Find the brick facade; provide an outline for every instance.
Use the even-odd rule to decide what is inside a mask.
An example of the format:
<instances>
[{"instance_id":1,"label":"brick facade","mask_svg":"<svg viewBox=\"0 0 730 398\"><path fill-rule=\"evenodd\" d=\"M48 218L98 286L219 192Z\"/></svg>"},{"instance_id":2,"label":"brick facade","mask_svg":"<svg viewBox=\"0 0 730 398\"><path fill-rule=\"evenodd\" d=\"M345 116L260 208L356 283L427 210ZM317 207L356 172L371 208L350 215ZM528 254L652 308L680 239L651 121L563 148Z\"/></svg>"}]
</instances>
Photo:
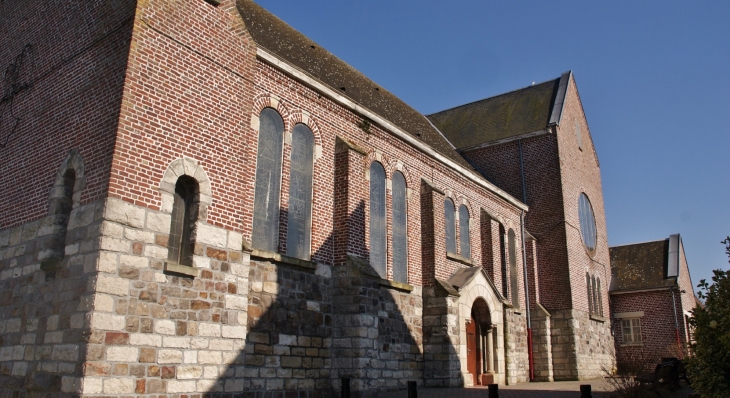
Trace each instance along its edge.
<instances>
[{"instance_id":1,"label":"brick facade","mask_svg":"<svg viewBox=\"0 0 730 398\"><path fill-rule=\"evenodd\" d=\"M539 302L551 315L551 323L547 331L551 334L552 364L541 365L546 369L552 367L552 376L555 380L584 379L603 375L602 367L611 368L613 363L612 340L608 318L608 284L610 280L610 264L599 166L574 79L570 77L559 125L546 127L545 132L464 151L464 155L487 177L516 197L524 197L531 210L526 216L526 229L536 238L537 278L535 284L540 286L533 294L533 307ZM595 217L598 241L594 252L588 252L581 236L578 208L578 197L584 192L590 199ZM601 297L605 317L589 317L586 281L586 272L601 279ZM525 193L521 181L521 167L524 168ZM576 129L581 134L580 147L576 135ZM545 328L536 332L544 334ZM520 150L523 160L520 166Z\"/></svg>"},{"instance_id":2,"label":"brick facade","mask_svg":"<svg viewBox=\"0 0 730 398\"><path fill-rule=\"evenodd\" d=\"M240 3L195 1L116 2L112 5L22 5L14 1L0 5L3 23L0 65L7 66L31 43L34 57L31 85L13 95L13 112L21 117L17 130L8 129L4 115L0 132L15 131L1 150L12 167L0 179L6 193L0 212L0 282L4 288L0 308L0 396L34 395L43 391L54 396L191 396L244 393L250 396L297 391L308 397L336 396L345 377L356 396L372 396L379 391L405 388L408 380L432 386L470 386L464 329L475 299L488 303L494 360L494 379L502 384L528 381L525 278L530 285L532 311L541 303L549 311L534 320L537 376L546 379L595 377L595 367L612 359L611 338L603 322L588 318L584 272L599 274L608 287L606 233L597 157L589 144L578 152L562 128L524 141L528 187L527 229L535 238L522 237L519 168L514 142L474 153L481 172L499 184L499 188L430 147L428 141L405 137L398 126L370 120L374 114L338 93L339 87L325 87L284 60L265 59L246 24ZM392 236L390 180L397 170L405 176L407 187L408 282L392 282L393 250L389 242L386 279L382 279L369 267L369 166L381 162L386 172L387 236ZM273 107L284 119L278 253L251 248L260 111ZM286 257L292 127L306 123L315 137L312 194L311 260ZM175 185L181 175L197 182L193 267L179 266L168 259ZM468 225L471 253L445 253L444 199L468 208ZM577 193L589 193L598 224L599 246L595 253L586 253L577 230ZM572 80L565 113L567 130L577 119L589 134ZM54 212L54 200L73 195L68 221ZM514 231L516 252L511 260L506 235ZM74 187L62 186L67 170L73 170ZM512 278L516 279L518 302L512 302ZM467 280L455 278L477 268ZM49 265L55 249L62 257ZM523 265L522 238L528 251ZM516 275L508 270L514 260Z\"/></svg>"},{"instance_id":3,"label":"brick facade","mask_svg":"<svg viewBox=\"0 0 730 398\"><path fill-rule=\"evenodd\" d=\"M614 279L620 281L626 276L618 268L625 267L623 259L627 249L640 250L651 245L660 249L651 251L647 257L635 256L626 270L638 274L651 275L645 268L646 262L655 261L657 266L654 278L646 277L630 288L624 284L617 283L611 292L611 306L616 357L619 368L628 370L643 366L645 371L652 371L654 365L662 358L687 356L687 346L692 340L688 319L692 316L691 311L697 304L694 294L690 273L682 242L678 235L674 235L678 243L678 253L669 253L668 240L635 244L621 247L611 248L614 270ZM627 341L622 330L622 320L638 320L640 327L640 341ZM678 255L678 277L667 276L668 256Z\"/></svg>"}]
</instances>

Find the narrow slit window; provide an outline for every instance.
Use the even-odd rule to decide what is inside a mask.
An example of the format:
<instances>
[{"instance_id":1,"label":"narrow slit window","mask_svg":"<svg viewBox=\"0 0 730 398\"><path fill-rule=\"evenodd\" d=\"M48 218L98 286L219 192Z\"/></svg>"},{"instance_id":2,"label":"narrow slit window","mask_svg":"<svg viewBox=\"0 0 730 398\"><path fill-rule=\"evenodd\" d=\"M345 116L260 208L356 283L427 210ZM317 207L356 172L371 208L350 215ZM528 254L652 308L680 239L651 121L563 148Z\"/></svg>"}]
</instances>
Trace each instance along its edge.
<instances>
[{"instance_id":1,"label":"narrow slit window","mask_svg":"<svg viewBox=\"0 0 730 398\"><path fill-rule=\"evenodd\" d=\"M311 253L311 218L313 163L314 155L314 138L310 129L305 124L297 124L292 131L291 167L289 186L289 199L287 233L287 255L309 261Z\"/></svg>"},{"instance_id":2,"label":"narrow slit window","mask_svg":"<svg viewBox=\"0 0 730 398\"><path fill-rule=\"evenodd\" d=\"M393 280L397 282L408 283L408 268L407 213L407 192L406 181L402 173L394 172L392 182L392 225L393 269Z\"/></svg>"},{"instance_id":3,"label":"narrow slit window","mask_svg":"<svg viewBox=\"0 0 730 398\"><path fill-rule=\"evenodd\" d=\"M600 278L596 278L597 288L596 286L597 295L598 309L597 307L598 313L597 311L598 315L603 316L602 298L601 283Z\"/></svg>"},{"instance_id":4,"label":"narrow slit window","mask_svg":"<svg viewBox=\"0 0 730 398\"><path fill-rule=\"evenodd\" d=\"M260 113L259 120L260 121L256 171L252 244L257 249L272 252L278 252L279 224L280 213L279 204L280 193L284 123L280 115L273 108L266 108Z\"/></svg>"},{"instance_id":5,"label":"narrow slit window","mask_svg":"<svg viewBox=\"0 0 730 398\"><path fill-rule=\"evenodd\" d=\"M194 249L193 232L194 225L197 220L197 201L199 196L197 180L189 176L180 176L176 184L174 196L173 207L171 215L171 223L170 234L168 240L168 260L176 263L182 265L192 266L193 254Z\"/></svg>"},{"instance_id":6,"label":"narrow slit window","mask_svg":"<svg viewBox=\"0 0 730 398\"><path fill-rule=\"evenodd\" d=\"M592 288L591 279L589 273L586 273L586 280L587 294L588 302L589 314L593 314L593 307Z\"/></svg>"},{"instance_id":7,"label":"narrow slit window","mask_svg":"<svg viewBox=\"0 0 730 398\"><path fill-rule=\"evenodd\" d=\"M58 229L58 233L53 236L49 254L47 258L43 260L42 265L43 269L50 270L59 267L65 255L65 251L67 231L71 213L73 208L73 203L74 187L76 184L76 172L72 169L68 169L62 176L61 184L54 187L56 193L49 203L49 214L55 215L54 224Z\"/></svg>"},{"instance_id":8,"label":"narrow slit window","mask_svg":"<svg viewBox=\"0 0 730 398\"><path fill-rule=\"evenodd\" d=\"M593 297L593 309L592 313L594 314L598 314L598 304L596 288L596 281L595 276L592 277Z\"/></svg>"},{"instance_id":9,"label":"narrow slit window","mask_svg":"<svg viewBox=\"0 0 730 398\"><path fill-rule=\"evenodd\" d=\"M509 256L510 278L510 283L511 297L512 303L515 307L519 307L519 298L518 275L516 259L516 243L514 230L510 229L508 232L508 244Z\"/></svg>"},{"instance_id":10,"label":"narrow slit window","mask_svg":"<svg viewBox=\"0 0 730 398\"><path fill-rule=\"evenodd\" d=\"M447 197L444 202L444 209L445 231L446 247L446 251L450 253L456 253L456 238L455 215L455 210L454 203Z\"/></svg>"},{"instance_id":11,"label":"narrow slit window","mask_svg":"<svg viewBox=\"0 0 730 398\"><path fill-rule=\"evenodd\" d=\"M387 256L386 214L386 192L385 171L382 165L377 162L372 162L370 169L370 220L369 224L370 230L370 264L382 279L386 278Z\"/></svg>"},{"instance_id":12,"label":"narrow slit window","mask_svg":"<svg viewBox=\"0 0 730 398\"><path fill-rule=\"evenodd\" d=\"M470 217L468 209L463 203L459 208L459 212L460 252L460 256L467 258L471 258L470 231Z\"/></svg>"}]
</instances>

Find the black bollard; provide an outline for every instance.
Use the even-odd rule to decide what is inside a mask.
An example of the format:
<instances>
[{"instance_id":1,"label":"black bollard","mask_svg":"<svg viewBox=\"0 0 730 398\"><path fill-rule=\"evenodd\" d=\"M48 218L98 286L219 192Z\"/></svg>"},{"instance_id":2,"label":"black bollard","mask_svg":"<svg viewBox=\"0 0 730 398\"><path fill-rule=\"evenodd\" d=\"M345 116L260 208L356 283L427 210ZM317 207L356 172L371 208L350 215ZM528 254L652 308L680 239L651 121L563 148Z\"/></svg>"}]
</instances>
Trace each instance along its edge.
<instances>
[{"instance_id":1,"label":"black bollard","mask_svg":"<svg viewBox=\"0 0 730 398\"><path fill-rule=\"evenodd\" d=\"M415 381L408 381L408 398L417 398L417 382Z\"/></svg>"},{"instance_id":2,"label":"black bollard","mask_svg":"<svg viewBox=\"0 0 730 398\"><path fill-rule=\"evenodd\" d=\"M342 381L341 394L341 398L350 398L350 378L344 378L344 377L340 380Z\"/></svg>"},{"instance_id":3,"label":"black bollard","mask_svg":"<svg viewBox=\"0 0 730 398\"><path fill-rule=\"evenodd\" d=\"M499 398L498 385L499 384L488 384L488 389L489 393L488 398Z\"/></svg>"},{"instance_id":4,"label":"black bollard","mask_svg":"<svg viewBox=\"0 0 730 398\"><path fill-rule=\"evenodd\" d=\"M591 387L591 385L580 385L580 388L581 398L592 398Z\"/></svg>"}]
</instances>

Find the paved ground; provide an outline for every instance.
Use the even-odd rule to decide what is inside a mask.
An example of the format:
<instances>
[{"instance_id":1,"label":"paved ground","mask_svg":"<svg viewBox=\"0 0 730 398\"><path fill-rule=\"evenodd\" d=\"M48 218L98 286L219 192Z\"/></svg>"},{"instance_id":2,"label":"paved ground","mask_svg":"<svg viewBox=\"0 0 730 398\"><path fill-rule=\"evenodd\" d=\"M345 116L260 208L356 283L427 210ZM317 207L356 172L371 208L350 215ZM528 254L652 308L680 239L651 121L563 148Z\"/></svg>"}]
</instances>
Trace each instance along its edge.
<instances>
[{"instance_id":1,"label":"paved ground","mask_svg":"<svg viewBox=\"0 0 730 398\"><path fill-rule=\"evenodd\" d=\"M525 383L509 386L499 386L499 398L580 398L580 384L591 384L594 398L609 398L609 384L600 378L599 380L582 381ZM471 388L418 388L418 398L488 398L488 390L484 387L475 387ZM407 398L407 391L392 393L382 394L377 398ZM685 388L673 396L679 398L685 398L692 390Z\"/></svg>"}]
</instances>

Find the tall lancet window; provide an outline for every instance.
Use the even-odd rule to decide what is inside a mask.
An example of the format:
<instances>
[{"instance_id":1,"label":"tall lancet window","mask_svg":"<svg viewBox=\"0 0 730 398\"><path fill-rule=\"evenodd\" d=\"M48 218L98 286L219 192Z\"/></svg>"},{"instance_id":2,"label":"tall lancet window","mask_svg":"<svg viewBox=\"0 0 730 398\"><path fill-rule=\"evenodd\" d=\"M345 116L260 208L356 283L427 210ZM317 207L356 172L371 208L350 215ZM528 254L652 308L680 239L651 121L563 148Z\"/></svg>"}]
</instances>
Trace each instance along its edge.
<instances>
[{"instance_id":1,"label":"tall lancet window","mask_svg":"<svg viewBox=\"0 0 730 398\"><path fill-rule=\"evenodd\" d=\"M386 189L385 172L383 166L377 162L372 162L370 169L370 220L369 224L370 230L370 263L381 278L386 278L387 256L386 213Z\"/></svg>"},{"instance_id":2,"label":"tall lancet window","mask_svg":"<svg viewBox=\"0 0 730 398\"><path fill-rule=\"evenodd\" d=\"M446 247L446 251L450 253L456 253L456 237L455 214L455 209L454 204L452 200L447 197L444 202L444 211L445 231Z\"/></svg>"},{"instance_id":3,"label":"tall lancet window","mask_svg":"<svg viewBox=\"0 0 730 398\"><path fill-rule=\"evenodd\" d=\"M519 307L519 289L518 272L516 259L516 242L515 233L513 229L508 230L508 247L510 282L510 288L512 304L516 307Z\"/></svg>"},{"instance_id":4,"label":"tall lancet window","mask_svg":"<svg viewBox=\"0 0 730 398\"><path fill-rule=\"evenodd\" d=\"M469 258L471 257L470 232L470 217L468 209L463 203L459 208L459 214L460 250L460 254L462 257Z\"/></svg>"},{"instance_id":5,"label":"tall lancet window","mask_svg":"<svg viewBox=\"0 0 730 398\"><path fill-rule=\"evenodd\" d=\"M592 281L592 285L593 289L592 293L593 297L593 309L592 313L597 315L599 306L598 301L597 289L597 285L595 276L591 276Z\"/></svg>"},{"instance_id":6,"label":"tall lancet window","mask_svg":"<svg viewBox=\"0 0 730 398\"><path fill-rule=\"evenodd\" d=\"M598 304L597 309L597 314L601 316L603 316L602 298L601 283L600 278L596 278L596 299Z\"/></svg>"},{"instance_id":7,"label":"tall lancet window","mask_svg":"<svg viewBox=\"0 0 730 398\"><path fill-rule=\"evenodd\" d=\"M589 313L592 314L594 306L593 305L593 289L590 274L586 272L586 283L587 289L588 303Z\"/></svg>"},{"instance_id":8,"label":"tall lancet window","mask_svg":"<svg viewBox=\"0 0 730 398\"><path fill-rule=\"evenodd\" d=\"M282 157L284 122L280 115L273 108L266 108L259 115L260 122L256 171L252 244L257 249L273 252L278 251L279 202L281 182Z\"/></svg>"},{"instance_id":9,"label":"tall lancet window","mask_svg":"<svg viewBox=\"0 0 730 398\"><path fill-rule=\"evenodd\" d=\"M176 184L172 211L171 216L171 227L168 242L168 260L181 265L192 266L193 260L194 239L193 229L198 216L197 208L197 204L199 193L198 182L193 178L189 176L180 176Z\"/></svg>"},{"instance_id":10,"label":"tall lancet window","mask_svg":"<svg viewBox=\"0 0 730 398\"><path fill-rule=\"evenodd\" d=\"M302 259L309 260L310 256L312 185L314 148L314 138L310 129L305 124L298 124L293 128L292 135L291 166L289 192L289 208L287 230L287 255Z\"/></svg>"},{"instance_id":11,"label":"tall lancet window","mask_svg":"<svg viewBox=\"0 0 730 398\"><path fill-rule=\"evenodd\" d=\"M397 282L408 283L408 269L407 224L407 193L406 180L401 172L394 172L392 182L392 228L393 266L393 280Z\"/></svg>"}]
</instances>

